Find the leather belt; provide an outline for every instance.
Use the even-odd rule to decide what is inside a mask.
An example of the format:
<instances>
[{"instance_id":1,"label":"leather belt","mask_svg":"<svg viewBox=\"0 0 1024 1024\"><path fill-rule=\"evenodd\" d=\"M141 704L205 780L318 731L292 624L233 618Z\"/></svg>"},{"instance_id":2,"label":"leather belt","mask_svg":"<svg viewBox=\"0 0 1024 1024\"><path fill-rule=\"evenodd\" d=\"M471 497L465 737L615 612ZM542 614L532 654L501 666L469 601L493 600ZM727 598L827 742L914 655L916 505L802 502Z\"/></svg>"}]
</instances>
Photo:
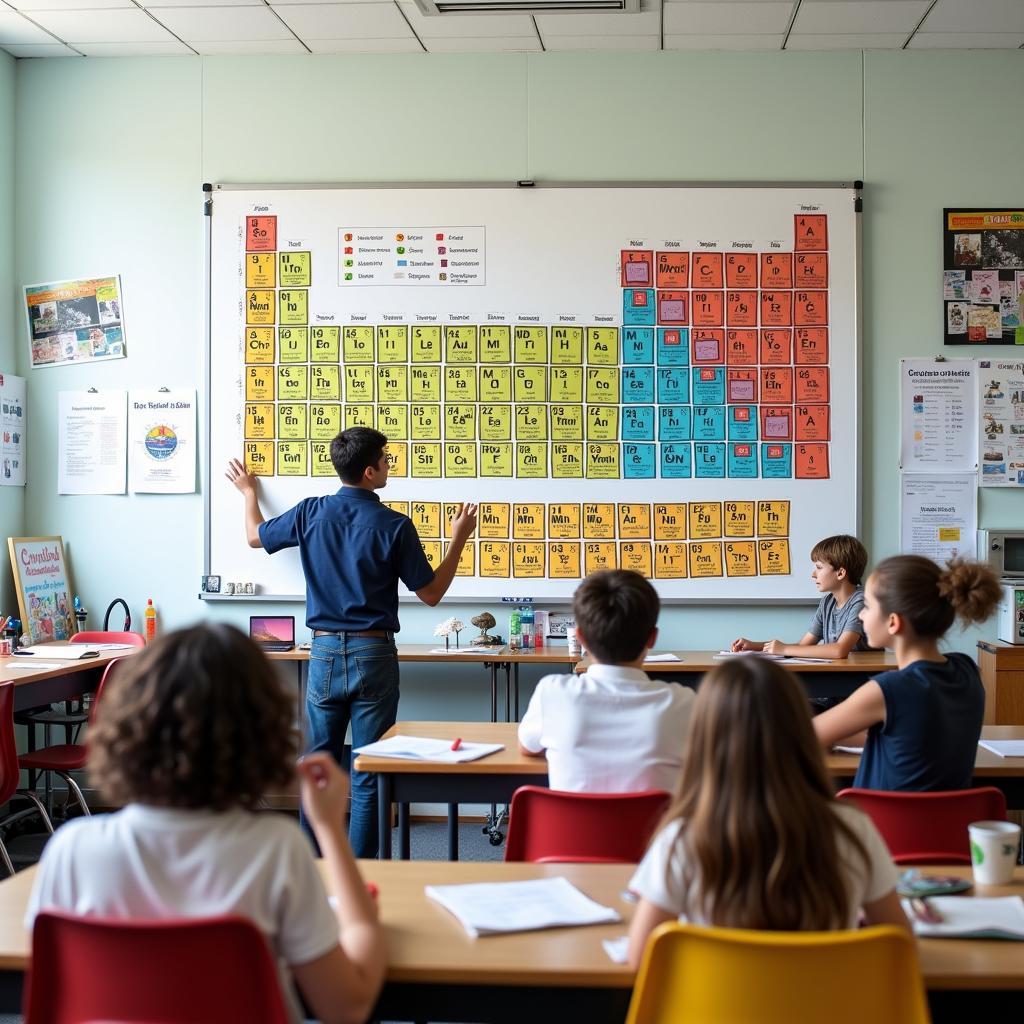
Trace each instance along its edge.
<instances>
[{"instance_id":1,"label":"leather belt","mask_svg":"<svg viewBox=\"0 0 1024 1024\"><path fill-rule=\"evenodd\" d=\"M381 638L388 639L392 637L392 632L386 630L330 631L317 629L312 632L314 637L332 636L366 638Z\"/></svg>"}]
</instances>

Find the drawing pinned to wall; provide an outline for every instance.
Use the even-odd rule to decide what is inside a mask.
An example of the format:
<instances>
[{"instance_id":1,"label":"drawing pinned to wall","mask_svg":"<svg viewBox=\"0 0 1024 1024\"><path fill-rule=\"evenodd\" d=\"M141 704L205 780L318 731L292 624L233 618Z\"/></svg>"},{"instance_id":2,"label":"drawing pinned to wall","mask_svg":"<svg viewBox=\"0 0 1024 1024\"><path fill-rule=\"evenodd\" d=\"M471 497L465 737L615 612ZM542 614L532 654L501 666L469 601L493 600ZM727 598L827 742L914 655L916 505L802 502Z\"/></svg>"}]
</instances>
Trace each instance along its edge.
<instances>
[{"instance_id":1,"label":"drawing pinned to wall","mask_svg":"<svg viewBox=\"0 0 1024 1024\"><path fill-rule=\"evenodd\" d=\"M128 405L129 486L133 492L164 493L193 493L195 489L196 447L196 392L192 390L169 391L165 389L130 391Z\"/></svg>"},{"instance_id":2,"label":"drawing pinned to wall","mask_svg":"<svg viewBox=\"0 0 1024 1024\"><path fill-rule=\"evenodd\" d=\"M24 486L26 482L26 451L27 395L25 378L0 373L0 486Z\"/></svg>"},{"instance_id":3,"label":"drawing pinned to wall","mask_svg":"<svg viewBox=\"0 0 1024 1024\"><path fill-rule=\"evenodd\" d=\"M979 404L981 419L981 486L1024 486L1024 361L979 360L978 365Z\"/></svg>"},{"instance_id":4,"label":"drawing pinned to wall","mask_svg":"<svg viewBox=\"0 0 1024 1024\"><path fill-rule=\"evenodd\" d=\"M24 296L32 367L47 366L121 358L125 358L125 335L120 277L115 276L45 283L24 287Z\"/></svg>"}]
</instances>

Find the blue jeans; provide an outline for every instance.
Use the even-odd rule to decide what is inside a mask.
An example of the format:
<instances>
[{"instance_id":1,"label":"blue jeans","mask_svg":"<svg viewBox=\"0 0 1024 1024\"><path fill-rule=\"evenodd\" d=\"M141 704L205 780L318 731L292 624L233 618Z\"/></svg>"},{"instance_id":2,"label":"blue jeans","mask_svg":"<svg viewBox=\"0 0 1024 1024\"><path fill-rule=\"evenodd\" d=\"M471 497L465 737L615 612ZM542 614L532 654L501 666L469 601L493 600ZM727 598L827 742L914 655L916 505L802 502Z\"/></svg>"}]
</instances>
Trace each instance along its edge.
<instances>
[{"instance_id":1,"label":"blue jeans","mask_svg":"<svg viewBox=\"0 0 1024 1024\"><path fill-rule=\"evenodd\" d=\"M344 769L344 747L347 729L351 723L353 749L375 741L395 723L399 699L399 671L396 648L392 638L325 636L312 639L306 695L306 752L328 751ZM352 769L351 774L351 796L350 841L356 857L374 858L378 851L377 802L377 776ZM309 830L303 818L303 827Z\"/></svg>"}]
</instances>

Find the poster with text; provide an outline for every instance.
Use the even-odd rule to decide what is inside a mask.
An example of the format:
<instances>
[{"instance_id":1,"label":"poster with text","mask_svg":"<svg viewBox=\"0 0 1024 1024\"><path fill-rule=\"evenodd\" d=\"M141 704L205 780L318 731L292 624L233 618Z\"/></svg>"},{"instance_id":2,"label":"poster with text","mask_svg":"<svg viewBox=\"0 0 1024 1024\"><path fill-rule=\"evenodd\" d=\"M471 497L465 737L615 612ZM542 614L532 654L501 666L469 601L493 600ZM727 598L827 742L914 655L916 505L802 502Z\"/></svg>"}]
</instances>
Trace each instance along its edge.
<instances>
[{"instance_id":1,"label":"poster with text","mask_svg":"<svg viewBox=\"0 0 1024 1024\"><path fill-rule=\"evenodd\" d=\"M13 537L7 539L24 633L28 634L32 644L68 640L76 633L72 592L61 537L39 537L25 538Z\"/></svg>"},{"instance_id":2,"label":"poster with text","mask_svg":"<svg viewBox=\"0 0 1024 1024\"><path fill-rule=\"evenodd\" d=\"M13 486L24 486L26 482L26 448L25 427L27 420L27 395L25 378L0 373L0 485Z\"/></svg>"},{"instance_id":3,"label":"poster with text","mask_svg":"<svg viewBox=\"0 0 1024 1024\"><path fill-rule=\"evenodd\" d=\"M31 367L39 367L105 360L125 357L125 334L120 277L110 276L48 283L24 287L24 293Z\"/></svg>"},{"instance_id":4,"label":"poster with text","mask_svg":"<svg viewBox=\"0 0 1024 1024\"><path fill-rule=\"evenodd\" d=\"M126 391L98 392L60 392L58 398L58 494L124 494L126 490Z\"/></svg>"},{"instance_id":5,"label":"poster with text","mask_svg":"<svg viewBox=\"0 0 1024 1024\"><path fill-rule=\"evenodd\" d=\"M195 491L196 467L196 392L192 390L165 390L133 390L129 395L129 482L131 491L155 493L191 493Z\"/></svg>"},{"instance_id":6,"label":"poster with text","mask_svg":"<svg viewBox=\"0 0 1024 1024\"><path fill-rule=\"evenodd\" d=\"M955 557L974 557L976 549L977 513L977 473L932 475L901 474L901 553L921 555L941 564Z\"/></svg>"},{"instance_id":7,"label":"poster with text","mask_svg":"<svg viewBox=\"0 0 1024 1024\"><path fill-rule=\"evenodd\" d=\"M905 359L900 361L901 427L900 469L906 472L976 472L978 465L978 429L976 363L972 360Z\"/></svg>"},{"instance_id":8,"label":"poster with text","mask_svg":"<svg viewBox=\"0 0 1024 1024\"><path fill-rule=\"evenodd\" d=\"M981 486L1024 486L1024 361L979 360L978 365L978 383L980 420Z\"/></svg>"}]
</instances>

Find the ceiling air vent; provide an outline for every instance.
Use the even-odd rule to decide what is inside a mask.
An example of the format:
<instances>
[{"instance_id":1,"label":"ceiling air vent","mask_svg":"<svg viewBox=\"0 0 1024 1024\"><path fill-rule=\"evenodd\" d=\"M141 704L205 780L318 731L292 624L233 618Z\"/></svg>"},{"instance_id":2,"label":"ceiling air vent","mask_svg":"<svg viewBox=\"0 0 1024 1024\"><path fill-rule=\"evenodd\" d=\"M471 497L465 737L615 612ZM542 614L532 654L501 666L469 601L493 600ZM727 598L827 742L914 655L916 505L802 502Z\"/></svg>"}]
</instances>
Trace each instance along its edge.
<instances>
[{"instance_id":1,"label":"ceiling air vent","mask_svg":"<svg viewBox=\"0 0 1024 1024\"><path fill-rule=\"evenodd\" d=\"M640 13L642 0L415 0L417 6L425 16L468 14L526 14L611 12Z\"/></svg>"}]
</instances>

